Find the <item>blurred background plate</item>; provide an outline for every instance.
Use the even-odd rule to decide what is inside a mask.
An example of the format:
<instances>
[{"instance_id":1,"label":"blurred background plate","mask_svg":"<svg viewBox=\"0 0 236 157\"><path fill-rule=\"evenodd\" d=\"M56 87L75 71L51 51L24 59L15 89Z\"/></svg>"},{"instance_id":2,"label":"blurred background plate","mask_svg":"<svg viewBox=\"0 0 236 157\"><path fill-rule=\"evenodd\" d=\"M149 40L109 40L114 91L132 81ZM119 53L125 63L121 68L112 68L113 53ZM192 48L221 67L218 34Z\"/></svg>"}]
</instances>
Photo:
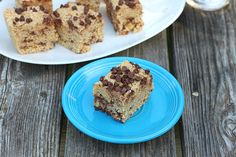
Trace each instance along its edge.
<instances>
[{"instance_id":1,"label":"blurred background plate","mask_svg":"<svg viewBox=\"0 0 236 157\"><path fill-rule=\"evenodd\" d=\"M66 84L63 91L62 98L63 109L70 122L77 128L86 134L94 138L104 141L115 143L134 143L146 141L162 135L173 127L177 122L182 114L184 106L184 96L181 87L175 78L167 71L161 67L151 62L140 59L127 57L113 57L111 58L103 59L90 63L73 74ZM93 88L94 83L97 82L102 75L106 75L112 67L116 66L125 60L128 60L138 64L145 69L150 69L151 73L153 76L154 86L155 86L149 98L141 109L138 110L125 124L115 121L111 117L100 111L95 111L94 107Z\"/></svg>"},{"instance_id":2,"label":"blurred background plate","mask_svg":"<svg viewBox=\"0 0 236 157\"><path fill-rule=\"evenodd\" d=\"M143 17L145 25L142 32L131 34L124 36L120 36L116 34L106 14L105 7L102 3L101 11L105 20L105 37L103 43L98 43L93 45L91 51L85 54L76 54L65 48L59 45L58 45L53 49L47 52L28 55L22 55L18 54L10 38L4 19L3 15L3 11L7 8L11 8L15 6L15 0L4 0L0 2L0 23L1 27L0 32L0 54L12 59L24 62L36 64L54 65L59 64L65 64L76 63L90 60L99 58L113 54L138 44L150 38L165 29L175 21L183 11L185 4L185 0L140 0L143 5L144 13ZM65 0L54 0L54 9L58 8L62 4L63 4L69 1Z\"/></svg>"}]
</instances>

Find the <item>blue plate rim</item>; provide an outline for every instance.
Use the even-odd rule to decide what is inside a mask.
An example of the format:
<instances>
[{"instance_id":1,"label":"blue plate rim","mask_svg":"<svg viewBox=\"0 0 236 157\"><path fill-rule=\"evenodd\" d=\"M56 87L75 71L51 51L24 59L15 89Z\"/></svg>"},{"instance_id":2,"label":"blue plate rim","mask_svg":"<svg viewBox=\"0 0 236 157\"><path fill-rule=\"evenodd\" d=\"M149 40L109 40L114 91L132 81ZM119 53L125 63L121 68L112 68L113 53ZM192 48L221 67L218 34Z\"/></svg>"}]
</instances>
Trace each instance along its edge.
<instances>
[{"instance_id":1,"label":"blue plate rim","mask_svg":"<svg viewBox=\"0 0 236 157\"><path fill-rule=\"evenodd\" d=\"M184 110L184 94L182 89L179 83L173 75L168 71L162 67L150 61L143 59L132 57L120 56L122 57L110 57L97 60L90 63L80 68L70 76L65 85L62 92L62 107L64 112L66 116L73 125L82 132L91 137L101 141L120 144L130 144L143 142L151 140L164 134L168 131L177 123L181 116ZM149 65L153 67L157 67L158 71L162 71L169 78L173 80L177 86L176 88L178 93L180 97L180 106L177 110L175 115L169 123L162 129L152 134L132 139L123 139L108 137L95 133L94 132L89 130L72 118L70 118L68 110L65 106L66 102L66 94L67 90L70 85L76 78L79 73L87 69L92 67L97 64L104 61L108 63L109 62L116 61L121 62L125 60L128 60L134 62L140 62Z\"/></svg>"}]
</instances>

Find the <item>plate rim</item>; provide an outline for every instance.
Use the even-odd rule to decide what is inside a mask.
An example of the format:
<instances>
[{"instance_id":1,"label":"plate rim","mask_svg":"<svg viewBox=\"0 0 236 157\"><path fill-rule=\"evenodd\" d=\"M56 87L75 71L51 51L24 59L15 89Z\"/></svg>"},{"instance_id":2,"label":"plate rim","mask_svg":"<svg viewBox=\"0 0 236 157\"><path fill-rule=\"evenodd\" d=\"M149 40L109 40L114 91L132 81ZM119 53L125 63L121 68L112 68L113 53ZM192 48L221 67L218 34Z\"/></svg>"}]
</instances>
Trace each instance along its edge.
<instances>
[{"instance_id":1,"label":"plate rim","mask_svg":"<svg viewBox=\"0 0 236 157\"><path fill-rule=\"evenodd\" d=\"M175 77L168 71L162 67L150 61L143 59L133 57L129 57L124 56L120 57L110 57L98 60L88 64L79 69L70 76L63 89L62 94L62 107L65 114L67 118L74 127L90 137L94 138L98 140L111 143L122 144L130 144L144 142L158 137L164 134L172 128L179 120L184 110L185 103L184 100L184 93L181 87L181 86ZM168 79L170 79L174 80L176 87L175 89L180 96L180 99L178 103L180 104L179 108L176 111L176 113L167 125L160 130L151 134L145 136L137 137L130 139L121 139L104 136L89 130L85 127L77 122L74 118L69 118L68 114L69 114L68 110L65 106L66 102L66 93L69 88L67 87L71 85L71 81L75 80L78 74L83 71L100 62L106 61L108 64L108 61L117 61L121 62L125 60L142 62L158 68L158 72L160 70L167 75Z\"/></svg>"},{"instance_id":2,"label":"plate rim","mask_svg":"<svg viewBox=\"0 0 236 157\"><path fill-rule=\"evenodd\" d=\"M153 31L153 33L149 33L148 35L141 39L136 41L129 45L121 48L114 49L113 51L109 51L109 53L103 53L99 55L88 57L90 58L79 59L81 60L65 61L61 61L49 62L40 61L24 58L19 58L16 56L12 55L8 55L8 53L6 52L0 51L0 54L8 58L25 63L40 65L66 65L71 64L84 62L93 60L101 58L112 55L132 47L137 45L155 36L167 28L176 21L183 11L185 7L186 1L187 0L181 0L180 2L179 0L180 6L178 9L178 12L174 15L173 16L166 24L161 26L161 29Z\"/></svg>"}]
</instances>

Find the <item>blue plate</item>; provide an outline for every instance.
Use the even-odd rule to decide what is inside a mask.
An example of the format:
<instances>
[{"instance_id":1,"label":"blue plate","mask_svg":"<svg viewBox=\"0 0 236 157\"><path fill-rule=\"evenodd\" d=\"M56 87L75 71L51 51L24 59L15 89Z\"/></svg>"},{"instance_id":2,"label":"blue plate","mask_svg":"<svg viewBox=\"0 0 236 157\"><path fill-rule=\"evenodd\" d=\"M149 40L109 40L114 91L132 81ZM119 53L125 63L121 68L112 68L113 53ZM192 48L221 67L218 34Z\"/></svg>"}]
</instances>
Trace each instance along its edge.
<instances>
[{"instance_id":1,"label":"blue plate","mask_svg":"<svg viewBox=\"0 0 236 157\"><path fill-rule=\"evenodd\" d=\"M86 134L99 140L115 143L120 143L124 144L141 142L149 140L159 136L171 129L178 121L184 109L184 96L181 87L175 78L167 71L161 67L151 62L140 59L128 57L113 57L111 58L102 59L91 63L85 66L74 73L65 85L62 96L62 106L67 117L74 126ZM128 60L138 64L145 69L150 69L153 79L155 87L149 98L141 109L138 110L125 124L115 121L111 117L100 111L95 111L94 107L92 91L94 83L97 82L102 75L106 75L112 67L116 66L125 60Z\"/></svg>"}]
</instances>

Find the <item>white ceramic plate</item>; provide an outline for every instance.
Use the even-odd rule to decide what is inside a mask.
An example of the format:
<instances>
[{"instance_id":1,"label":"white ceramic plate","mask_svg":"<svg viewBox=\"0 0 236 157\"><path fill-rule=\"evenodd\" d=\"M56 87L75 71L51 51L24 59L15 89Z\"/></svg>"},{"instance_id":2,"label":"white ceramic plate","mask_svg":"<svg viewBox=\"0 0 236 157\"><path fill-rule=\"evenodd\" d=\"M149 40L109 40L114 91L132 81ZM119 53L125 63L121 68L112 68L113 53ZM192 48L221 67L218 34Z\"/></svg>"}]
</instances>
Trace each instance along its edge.
<instances>
[{"instance_id":1,"label":"white ceramic plate","mask_svg":"<svg viewBox=\"0 0 236 157\"><path fill-rule=\"evenodd\" d=\"M138 33L134 33L124 36L120 36L116 34L106 14L104 3L101 8L101 11L105 20L105 37L103 43L98 43L93 45L91 51L85 54L76 54L69 50L59 45L58 45L53 49L47 52L27 55L22 55L18 54L10 38L3 16L3 12L6 8L10 8L15 6L15 0L2 0L0 3L0 23L1 27L0 32L0 53L5 56L10 58L16 60L29 63L51 65L76 63L86 61L103 57L116 53L138 44L152 37L168 27L170 25L179 17L183 10L185 5L185 0L141 0L143 7L144 14L143 17L145 25L142 31ZM67 0L54 0L54 9L67 2Z\"/></svg>"}]
</instances>

